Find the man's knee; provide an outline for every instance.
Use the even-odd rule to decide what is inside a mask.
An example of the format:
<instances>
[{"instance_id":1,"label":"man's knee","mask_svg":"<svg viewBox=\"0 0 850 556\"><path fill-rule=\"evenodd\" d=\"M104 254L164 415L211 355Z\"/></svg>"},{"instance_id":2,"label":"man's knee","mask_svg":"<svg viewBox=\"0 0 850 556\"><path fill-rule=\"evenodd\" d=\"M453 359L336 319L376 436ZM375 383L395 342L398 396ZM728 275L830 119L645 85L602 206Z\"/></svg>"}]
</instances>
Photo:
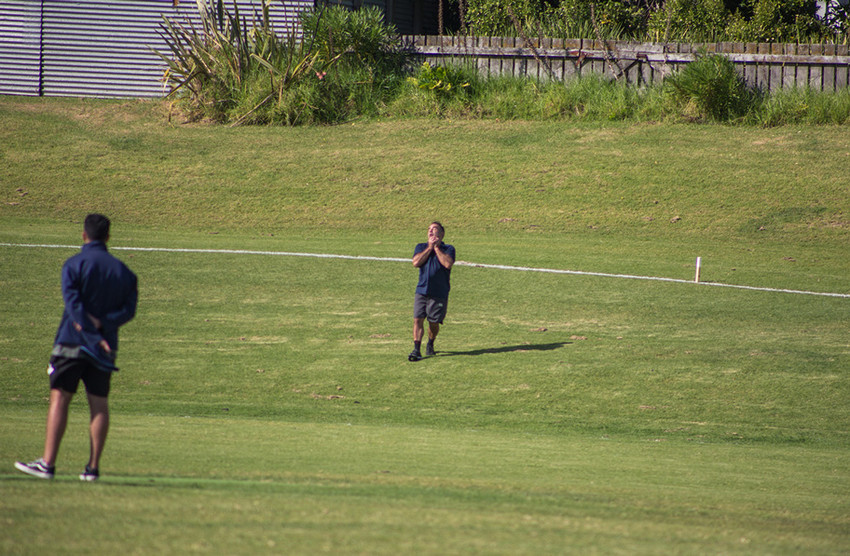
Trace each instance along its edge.
<instances>
[{"instance_id":1,"label":"man's knee","mask_svg":"<svg viewBox=\"0 0 850 556\"><path fill-rule=\"evenodd\" d=\"M101 414L108 414L108 399L109 398L92 394L88 394L88 399L90 410L92 415Z\"/></svg>"},{"instance_id":2,"label":"man's knee","mask_svg":"<svg viewBox=\"0 0 850 556\"><path fill-rule=\"evenodd\" d=\"M56 387L58 388L51 388L50 392L51 394L50 398L53 403L68 407L71 402L75 394L75 393Z\"/></svg>"}]
</instances>

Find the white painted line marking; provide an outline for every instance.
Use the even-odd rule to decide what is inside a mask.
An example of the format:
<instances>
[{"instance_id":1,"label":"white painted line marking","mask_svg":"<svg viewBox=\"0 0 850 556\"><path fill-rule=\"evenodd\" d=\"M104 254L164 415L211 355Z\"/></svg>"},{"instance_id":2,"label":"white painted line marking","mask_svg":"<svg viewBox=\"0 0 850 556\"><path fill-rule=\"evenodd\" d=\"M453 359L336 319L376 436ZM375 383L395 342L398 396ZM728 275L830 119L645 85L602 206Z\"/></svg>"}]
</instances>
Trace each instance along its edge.
<instances>
[{"instance_id":1,"label":"white painted line marking","mask_svg":"<svg viewBox=\"0 0 850 556\"><path fill-rule=\"evenodd\" d=\"M491 269L586 276L666 282L730 288L754 291L808 295L843 298L850 298L850 294L772 288L740 285L711 282L700 282L696 283L692 280L635 275L606 273L583 271L526 267L476 263L461 261L457 261L455 265ZM168 248L140 247L122 247L110 246L110 250L125 251L224 254L303 257L318 258L394 262L410 262L410 258L402 258L359 256L331 254L271 251L212 249ZM80 249L79 246L67 245L0 243L3 247Z\"/></svg>"}]
</instances>

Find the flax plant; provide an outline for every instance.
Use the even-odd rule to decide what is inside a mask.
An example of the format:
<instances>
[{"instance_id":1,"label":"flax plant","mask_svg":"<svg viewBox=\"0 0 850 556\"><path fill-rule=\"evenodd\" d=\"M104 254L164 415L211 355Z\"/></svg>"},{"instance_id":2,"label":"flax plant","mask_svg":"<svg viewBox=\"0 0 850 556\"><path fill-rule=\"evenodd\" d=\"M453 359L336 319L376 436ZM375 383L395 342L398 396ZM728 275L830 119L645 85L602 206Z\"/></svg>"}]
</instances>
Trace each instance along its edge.
<instances>
[{"instance_id":1,"label":"flax plant","mask_svg":"<svg viewBox=\"0 0 850 556\"><path fill-rule=\"evenodd\" d=\"M191 113L196 117L209 117L218 121L224 120L226 112L235 102L234 92L240 89L252 65L252 42L236 8L234 15L214 9L211 3L197 1L202 29L197 29L190 19L182 23L163 16L161 35L171 51L171 57L153 49L168 65L162 80L171 88L169 96L181 95ZM264 24L268 25L267 12L264 10Z\"/></svg>"},{"instance_id":2,"label":"flax plant","mask_svg":"<svg viewBox=\"0 0 850 556\"><path fill-rule=\"evenodd\" d=\"M368 111L394 91L406 66L410 54L403 47L394 27L385 23L381 12L375 8L351 12L340 7L320 8L302 13L299 32L277 33L270 22L268 4L264 2L261 17L256 14L251 24L235 10L231 16L219 2L215 10L211 2L199 0L198 6L202 29L197 29L190 21L179 23L165 18L161 26L171 55L154 51L168 63L164 79L171 88L169 95L177 98L192 120L206 118L231 125L277 123L289 125L338 122Z\"/></svg>"},{"instance_id":3,"label":"flax plant","mask_svg":"<svg viewBox=\"0 0 850 556\"><path fill-rule=\"evenodd\" d=\"M313 47L313 43L291 33L281 36L276 33L269 18L268 5L264 3L260 21L254 20L250 27L235 5L233 15L222 9L215 9L211 3L198 0L198 6L202 29L198 30L190 20L182 23L163 17L162 35L171 50L170 55L154 50L168 65L163 79L170 88L169 96L178 97L192 119L208 118L220 122L231 122L235 125L248 121L262 108L276 100L278 106L284 102L287 91L306 76L312 75L323 76L339 57L322 59L318 50ZM244 107L246 99L262 98L257 102L253 101Z\"/></svg>"}]
</instances>

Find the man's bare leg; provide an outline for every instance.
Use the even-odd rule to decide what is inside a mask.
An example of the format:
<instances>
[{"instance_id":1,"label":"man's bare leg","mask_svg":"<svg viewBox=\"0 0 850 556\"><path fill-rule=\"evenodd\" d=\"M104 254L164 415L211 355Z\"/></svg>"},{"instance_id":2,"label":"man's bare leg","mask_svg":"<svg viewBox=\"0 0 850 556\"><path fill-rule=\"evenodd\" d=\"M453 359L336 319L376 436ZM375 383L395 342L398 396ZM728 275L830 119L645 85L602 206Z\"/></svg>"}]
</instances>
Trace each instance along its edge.
<instances>
[{"instance_id":1,"label":"man's bare leg","mask_svg":"<svg viewBox=\"0 0 850 556\"><path fill-rule=\"evenodd\" d=\"M109 427L109 421L108 398L89 394L88 398L90 409L90 440L91 444L90 459L88 465L90 469L95 470L99 469L99 463L105 444Z\"/></svg>"},{"instance_id":2,"label":"man's bare leg","mask_svg":"<svg viewBox=\"0 0 850 556\"><path fill-rule=\"evenodd\" d=\"M57 458L60 445L67 425L69 406L74 394L60 389L51 389L47 421L44 450L42 459L49 466L54 466Z\"/></svg>"}]
</instances>

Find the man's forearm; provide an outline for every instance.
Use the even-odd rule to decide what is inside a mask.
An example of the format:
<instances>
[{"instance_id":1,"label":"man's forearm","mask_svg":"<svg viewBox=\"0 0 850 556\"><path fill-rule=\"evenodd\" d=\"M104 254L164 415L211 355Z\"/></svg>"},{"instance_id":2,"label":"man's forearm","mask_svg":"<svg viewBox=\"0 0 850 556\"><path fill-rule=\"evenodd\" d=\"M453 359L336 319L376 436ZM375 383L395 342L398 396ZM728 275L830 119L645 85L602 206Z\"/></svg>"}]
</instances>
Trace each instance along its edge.
<instances>
[{"instance_id":1,"label":"man's forearm","mask_svg":"<svg viewBox=\"0 0 850 556\"><path fill-rule=\"evenodd\" d=\"M425 250L415 255L414 256L412 262L413 266L417 267L421 267L427 260L430 255L434 250L432 246L428 246Z\"/></svg>"},{"instance_id":2,"label":"man's forearm","mask_svg":"<svg viewBox=\"0 0 850 556\"><path fill-rule=\"evenodd\" d=\"M454 263L454 259L447 254L441 251L439 248L435 247L434 252L438 258L438 259L442 266L448 269L452 267Z\"/></svg>"}]
</instances>

